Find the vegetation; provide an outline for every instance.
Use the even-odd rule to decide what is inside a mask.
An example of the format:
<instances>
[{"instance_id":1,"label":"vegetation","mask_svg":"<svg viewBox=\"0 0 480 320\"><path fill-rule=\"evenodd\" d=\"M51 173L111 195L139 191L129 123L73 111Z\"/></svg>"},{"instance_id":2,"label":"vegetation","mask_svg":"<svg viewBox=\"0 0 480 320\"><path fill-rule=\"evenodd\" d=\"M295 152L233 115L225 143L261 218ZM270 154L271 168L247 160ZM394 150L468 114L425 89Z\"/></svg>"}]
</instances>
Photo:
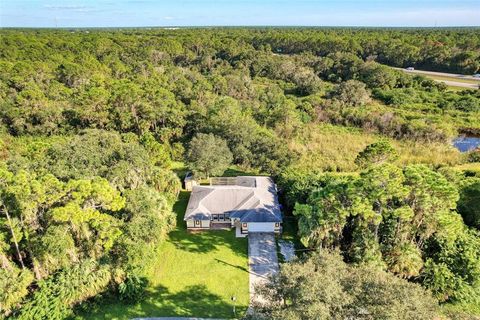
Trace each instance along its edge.
<instances>
[{"instance_id":1,"label":"vegetation","mask_svg":"<svg viewBox=\"0 0 480 320\"><path fill-rule=\"evenodd\" d=\"M386 162L391 162L397 159L398 155L395 149L386 141L381 141L368 145L363 151L359 153L355 160L356 164L362 167L368 167L372 165L385 163Z\"/></svg>"},{"instance_id":2,"label":"vegetation","mask_svg":"<svg viewBox=\"0 0 480 320\"><path fill-rule=\"evenodd\" d=\"M236 303L237 315L245 312L249 302L247 251L247 238L235 238L235 233L228 231L211 231L193 234L186 231L186 227L182 220L189 198L189 192L182 192L174 206L174 210L178 218L177 226L157 250L155 259L149 265L148 275L149 283L142 298L137 303L126 303L113 295L91 305L80 306L78 319L131 319L136 317L161 316L170 316L174 315L188 317L221 318L233 318L233 305L231 299L232 295L236 297Z\"/></svg>"},{"instance_id":3,"label":"vegetation","mask_svg":"<svg viewBox=\"0 0 480 320\"><path fill-rule=\"evenodd\" d=\"M219 174L234 175L240 171L267 174L276 177L289 224L288 238L297 232L307 250L336 249L342 256L320 254L285 267L284 282L268 289L279 293L298 284L307 290L283 297L312 302L312 309L327 314L337 309L347 317L354 316L364 304L374 319L394 318L393 313L409 315L408 303L417 307L426 319L435 311L437 302L448 317L478 314L480 280L478 218L478 153L460 154L449 142L460 133L480 133L480 90L448 91L445 86L425 77L409 75L390 66L474 74L480 67L480 37L477 29L406 29L280 28L218 29L33 30L0 29L0 285L0 314L12 318L95 318L103 314L119 318L149 315L188 315L231 318L229 297L236 295L242 312L248 303L245 242L226 232L189 234L183 229L183 207L172 208L180 192L179 163L185 162L199 177ZM343 269L341 279L330 279L331 290L347 298L339 306L305 296L318 293L315 281L326 275L312 272L311 265ZM282 312L293 319L306 310L294 303L264 311L266 317L276 318ZM362 286L372 284L381 290L386 300L371 302L372 294ZM312 275L312 280L296 278L293 269ZM194 275L208 266L213 272L202 279ZM181 193L179 201L185 205L186 195Z\"/></svg>"},{"instance_id":4,"label":"vegetation","mask_svg":"<svg viewBox=\"0 0 480 320\"><path fill-rule=\"evenodd\" d=\"M312 255L303 261L295 262L284 266L277 277L260 291L269 303L258 307L261 314L253 318L265 319L304 319L308 318L329 319L361 318L380 319L433 319L437 314L437 302L427 291L418 285L406 282L388 273L364 265L356 266L346 264L338 253L319 252Z\"/></svg>"},{"instance_id":5,"label":"vegetation","mask_svg":"<svg viewBox=\"0 0 480 320\"><path fill-rule=\"evenodd\" d=\"M460 196L457 206L459 212L462 216L466 224L470 226L480 230L480 198L478 197L480 190L480 179L475 177L471 178L462 180Z\"/></svg>"},{"instance_id":6,"label":"vegetation","mask_svg":"<svg viewBox=\"0 0 480 320\"><path fill-rule=\"evenodd\" d=\"M478 275L480 256L478 243L479 239L475 232L466 229L460 216L452 210L459 198L456 188L441 175L424 166L414 165L403 169L387 164L374 166L360 173L358 177L339 178L329 177L324 180L322 188L311 193L305 204L296 204L295 213L299 218L299 233L307 246L326 248L342 248L347 261L377 265L403 278L421 277L424 285L435 293L440 301L461 299L475 301L478 295ZM446 285L439 270L439 263L452 281L459 281L452 287ZM455 263L443 264L454 256L459 259Z\"/></svg>"},{"instance_id":7,"label":"vegetation","mask_svg":"<svg viewBox=\"0 0 480 320\"><path fill-rule=\"evenodd\" d=\"M217 137L212 134L198 134L191 139L187 156L189 163L189 167L192 169L195 176L200 178L205 177L209 177L212 175L217 176L222 175L231 163L232 161L232 155L225 140Z\"/></svg>"}]
</instances>

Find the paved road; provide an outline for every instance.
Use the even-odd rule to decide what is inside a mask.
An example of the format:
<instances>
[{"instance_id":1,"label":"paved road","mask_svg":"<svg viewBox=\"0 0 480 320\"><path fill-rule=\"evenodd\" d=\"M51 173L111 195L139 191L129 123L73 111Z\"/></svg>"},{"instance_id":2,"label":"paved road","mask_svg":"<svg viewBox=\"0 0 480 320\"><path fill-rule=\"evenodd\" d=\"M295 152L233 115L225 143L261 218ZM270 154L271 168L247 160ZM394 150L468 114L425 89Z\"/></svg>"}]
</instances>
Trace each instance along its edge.
<instances>
[{"instance_id":1,"label":"paved road","mask_svg":"<svg viewBox=\"0 0 480 320\"><path fill-rule=\"evenodd\" d=\"M465 75L449 73L437 72L430 71L416 70L411 71L401 68L395 68L393 69L401 70L407 73L424 75L427 76L431 76L435 81L444 83L450 86L460 87L472 89L477 89L480 85L480 79L469 75ZM476 83L471 83L459 81L454 81L457 79L461 79L466 80L473 81ZM450 79L435 79L435 77L446 77Z\"/></svg>"},{"instance_id":2,"label":"paved road","mask_svg":"<svg viewBox=\"0 0 480 320\"><path fill-rule=\"evenodd\" d=\"M466 75L450 73L438 72L431 71L417 70L409 71L405 69L402 69L403 70L407 72L422 74L434 76L448 77L453 78L457 78L461 79L478 81L480 84L480 79L474 77L470 75ZM395 68L397 69L401 69L402 68Z\"/></svg>"},{"instance_id":3,"label":"paved road","mask_svg":"<svg viewBox=\"0 0 480 320\"><path fill-rule=\"evenodd\" d=\"M250 274L249 278L250 288L250 304L252 305L265 303L262 297L255 293L255 287L268 281L269 276L277 273L279 269L275 236L273 233L249 233L248 238L248 250ZM251 308L248 312L252 312Z\"/></svg>"},{"instance_id":4,"label":"paved road","mask_svg":"<svg viewBox=\"0 0 480 320\"><path fill-rule=\"evenodd\" d=\"M461 82L446 80L433 79L437 82L441 82L444 83L449 86L460 87L472 89L478 89L480 85L480 82L477 84Z\"/></svg>"}]
</instances>

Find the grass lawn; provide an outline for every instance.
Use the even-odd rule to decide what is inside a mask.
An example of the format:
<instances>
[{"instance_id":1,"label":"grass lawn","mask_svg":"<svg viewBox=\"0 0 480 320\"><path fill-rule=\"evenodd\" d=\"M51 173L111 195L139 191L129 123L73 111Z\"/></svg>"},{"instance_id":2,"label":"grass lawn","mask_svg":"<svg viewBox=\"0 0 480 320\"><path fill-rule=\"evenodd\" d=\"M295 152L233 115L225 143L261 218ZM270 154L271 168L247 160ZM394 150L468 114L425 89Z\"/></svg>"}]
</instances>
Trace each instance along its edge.
<instances>
[{"instance_id":1,"label":"grass lawn","mask_svg":"<svg viewBox=\"0 0 480 320\"><path fill-rule=\"evenodd\" d=\"M169 238L159 249L158 259L155 264L150 278L151 283L146 298L138 304L128 305L118 301L96 306L92 312L82 317L86 319L130 319L136 317L188 316L195 317L233 318L231 297L236 296L237 315L243 315L249 304L247 244L247 238L235 238L235 231L207 231L199 233L191 233L187 232L183 218L189 196L189 192L182 192L173 210L177 213L177 228L169 234Z\"/></svg>"}]
</instances>

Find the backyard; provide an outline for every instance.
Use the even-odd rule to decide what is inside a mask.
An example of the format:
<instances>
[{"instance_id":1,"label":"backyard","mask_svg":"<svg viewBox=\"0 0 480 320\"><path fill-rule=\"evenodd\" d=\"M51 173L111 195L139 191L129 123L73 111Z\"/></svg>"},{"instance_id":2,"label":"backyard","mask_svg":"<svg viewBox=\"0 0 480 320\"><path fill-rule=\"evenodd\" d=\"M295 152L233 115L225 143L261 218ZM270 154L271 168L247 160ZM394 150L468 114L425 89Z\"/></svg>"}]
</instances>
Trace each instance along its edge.
<instances>
[{"instance_id":1,"label":"backyard","mask_svg":"<svg viewBox=\"0 0 480 320\"><path fill-rule=\"evenodd\" d=\"M145 299L139 303L130 305L117 301L96 306L93 310L80 318L87 319L130 319L136 317L188 316L218 318L234 318L232 296L236 297L236 307L237 315L243 314L247 309L249 300L248 279L247 238L235 238L234 231L208 231L200 233L187 233L183 217L189 198L189 192L181 192L173 210L177 213L177 228L169 234L169 238L159 249L158 259L152 271L148 292Z\"/></svg>"}]
</instances>

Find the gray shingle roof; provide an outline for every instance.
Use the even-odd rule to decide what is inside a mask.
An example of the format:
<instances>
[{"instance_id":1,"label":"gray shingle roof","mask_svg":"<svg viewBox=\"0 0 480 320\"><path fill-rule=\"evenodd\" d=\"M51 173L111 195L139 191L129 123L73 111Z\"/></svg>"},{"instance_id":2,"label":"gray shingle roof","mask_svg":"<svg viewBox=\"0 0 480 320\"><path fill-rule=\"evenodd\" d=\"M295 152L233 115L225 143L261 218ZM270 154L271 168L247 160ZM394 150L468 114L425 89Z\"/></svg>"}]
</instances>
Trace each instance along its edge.
<instances>
[{"instance_id":1,"label":"gray shingle roof","mask_svg":"<svg viewBox=\"0 0 480 320\"><path fill-rule=\"evenodd\" d=\"M211 214L229 213L231 218L235 217L240 219L241 222L282 222L282 216L277 197L275 184L270 177L236 177L236 185L208 186L194 186L188 204L184 220L191 220L189 219L202 220L211 219Z\"/></svg>"}]
</instances>

